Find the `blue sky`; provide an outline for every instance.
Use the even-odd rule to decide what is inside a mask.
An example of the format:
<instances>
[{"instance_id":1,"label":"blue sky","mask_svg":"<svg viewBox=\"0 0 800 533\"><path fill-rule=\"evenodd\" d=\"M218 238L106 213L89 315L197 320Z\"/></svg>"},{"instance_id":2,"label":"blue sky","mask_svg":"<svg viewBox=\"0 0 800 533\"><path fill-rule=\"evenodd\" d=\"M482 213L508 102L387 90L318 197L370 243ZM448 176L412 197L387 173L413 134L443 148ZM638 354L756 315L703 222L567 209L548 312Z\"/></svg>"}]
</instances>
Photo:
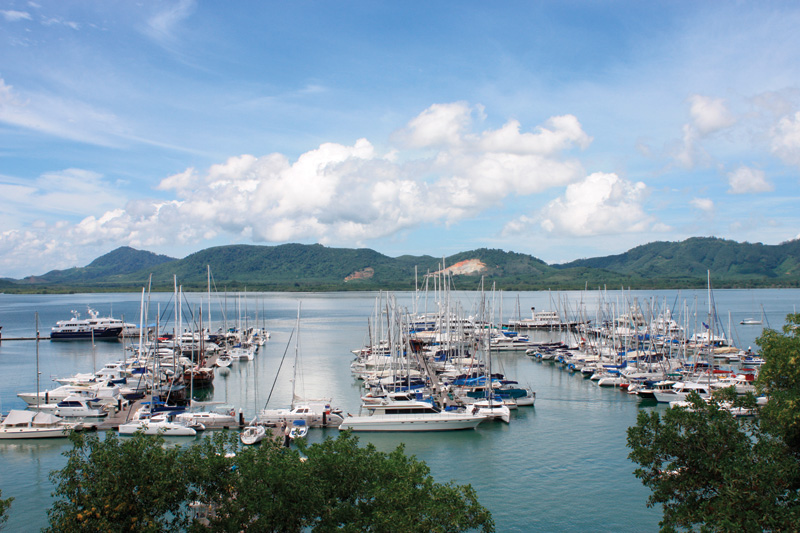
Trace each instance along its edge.
<instances>
[{"instance_id":1,"label":"blue sky","mask_svg":"<svg viewBox=\"0 0 800 533\"><path fill-rule=\"evenodd\" d=\"M551 263L623 252L646 242L706 236L776 245L800 235L800 7L790 2L358 2L28 1L4 0L0 10L0 276L19 277L85 264L123 244L179 258L206 247L233 243L276 244L292 242L371 248L393 257L404 254L443 256L481 247L528 253Z\"/></svg>"}]
</instances>

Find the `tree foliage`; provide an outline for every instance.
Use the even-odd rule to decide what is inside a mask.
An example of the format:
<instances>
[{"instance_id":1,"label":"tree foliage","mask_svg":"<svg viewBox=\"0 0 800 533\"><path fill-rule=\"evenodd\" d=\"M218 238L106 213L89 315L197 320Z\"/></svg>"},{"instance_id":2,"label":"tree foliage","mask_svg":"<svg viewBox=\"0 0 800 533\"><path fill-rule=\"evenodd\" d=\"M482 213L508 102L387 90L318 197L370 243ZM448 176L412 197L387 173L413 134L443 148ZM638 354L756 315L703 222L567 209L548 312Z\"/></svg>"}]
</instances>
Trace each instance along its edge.
<instances>
[{"instance_id":1,"label":"tree foliage","mask_svg":"<svg viewBox=\"0 0 800 533\"><path fill-rule=\"evenodd\" d=\"M14 498L2 499L2 492L0 489L0 529L2 529L4 525L8 518L8 510Z\"/></svg>"},{"instance_id":2,"label":"tree foliage","mask_svg":"<svg viewBox=\"0 0 800 533\"><path fill-rule=\"evenodd\" d=\"M185 528L190 515L184 505L189 495L181 467L181 448L165 446L163 439L138 434L129 439L121 439L110 431L102 441L97 435L73 432L70 437L74 447L66 452L67 464L62 470L52 472L51 478L56 486L56 501L48 512L50 525L48 531L56 532L87 531L130 531L153 532Z\"/></svg>"},{"instance_id":3,"label":"tree foliage","mask_svg":"<svg viewBox=\"0 0 800 533\"><path fill-rule=\"evenodd\" d=\"M754 418L736 419L727 406L755 408L755 398L739 398L731 388L707 402L693 393L689 408L670 408L662 415L655 411L639 413L636 425L628 429L629 458L639 465L633 472L652 492L648 500L648 506L662 505L663 515L661 526L664 531L689 530L699 526L701 531L796 531L800 520L800 461L797 453L798 397L800 393L800 371L796 363L800 348L800 339L795 330L800 315L790 315L783 333L767 331L757 340L766 361L759 375L758 386L769 395L769 400Z\"/></svg>"},{"instance_id":4,"label":"tree foliage","mask_svg":"<svg viewBox=\"0 0 800 533\"><path fill-rule=\"evenodd\" d=\"M760 410L765 427L773 434L783 439L795 455L800 459L800 314L792 314L788 316L782 332L769 329L765 330L757 342L766 361L759 373L758 383L769 395L769 402Z\"/></svg>"},{"instance_id":5,"label":"tree foliage","mask_svg":"<svg viewBox=\"0 0 800 533\"><path fill-rule=\"evenodd\" d=\"M66 467L54 473L57 501L49 512L51 531L152 531L188 529L192 531L382 531L429 531L452 532L470 530L494 531L491 514L479 504L472 486L435 483L426 464L405 454L402 445L390 453L379 452L373 445L359 446L358 439L348 432L309 446L301 439L293 450L281 447L278 442L268 438L256 447L242 447L235 432L218 432L184 448L165 446L163 438L138 435L123 441L111 434L103 441L95 436L74 435ZM205 521L192 519L192 510L200 508L210 511Z\"/></svg>"}]
</instances>

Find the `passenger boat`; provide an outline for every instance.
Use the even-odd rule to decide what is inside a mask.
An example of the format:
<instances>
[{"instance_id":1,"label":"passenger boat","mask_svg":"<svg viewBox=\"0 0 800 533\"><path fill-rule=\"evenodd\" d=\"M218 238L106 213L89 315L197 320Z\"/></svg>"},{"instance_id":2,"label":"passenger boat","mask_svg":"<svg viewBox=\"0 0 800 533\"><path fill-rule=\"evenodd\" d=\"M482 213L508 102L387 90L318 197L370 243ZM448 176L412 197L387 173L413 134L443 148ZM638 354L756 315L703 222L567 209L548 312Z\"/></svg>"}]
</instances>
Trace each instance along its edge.
<instances>
[{"instance_id":1,"label":"passenger boat","mask_svg":"<svg viewBox=\"0 0 800 533\"><path fill-rule=\"evenodd\" d=\"M482 422L487 420L487 416L460 411L444 411L429 402L420 401L402 402L363 406L370 412L365 415L348 415L339 427L340 430L367 431L433 431L474 429Z\"/></svg>"},{"instance_id":2,"label":"passenger boat","mask_svg":"<svg viewBox=\"0 0 800 533\"><path fill-rule=\"evenodd\" d=\"M58 321L55 326L51 328L51 332L50 336L51 340L115 340L119 339L124 328L129 327L135 327L130 324L126 324L122 320L110 317L99 317L96 310L89 308L88 311L90 318L81 320L79 312L72 310L73 317L68 320Z\"/></svg>"}]
</instances>

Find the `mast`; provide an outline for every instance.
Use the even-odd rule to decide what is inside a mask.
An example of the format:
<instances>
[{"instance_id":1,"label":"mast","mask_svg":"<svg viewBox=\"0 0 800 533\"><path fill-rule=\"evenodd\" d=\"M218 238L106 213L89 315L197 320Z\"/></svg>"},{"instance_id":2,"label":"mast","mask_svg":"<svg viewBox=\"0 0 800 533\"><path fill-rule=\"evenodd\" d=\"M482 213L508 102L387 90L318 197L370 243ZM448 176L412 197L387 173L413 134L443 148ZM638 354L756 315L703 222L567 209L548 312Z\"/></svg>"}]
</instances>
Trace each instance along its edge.
<instances>
[{"instance_id":1,"label":"mast","mask_svg":"<svg viewBox=\"0 0 800 533\"><path fill-rule=\"evenodd\" d=\"M40 399L39 395L40 387L39 357L39 343L40 337L38 315L38 310L35 314L35 320L36 342L36 380L37 392L36 396L37 402L37 411L40 407Z\"/></svg>"}]
</instances>

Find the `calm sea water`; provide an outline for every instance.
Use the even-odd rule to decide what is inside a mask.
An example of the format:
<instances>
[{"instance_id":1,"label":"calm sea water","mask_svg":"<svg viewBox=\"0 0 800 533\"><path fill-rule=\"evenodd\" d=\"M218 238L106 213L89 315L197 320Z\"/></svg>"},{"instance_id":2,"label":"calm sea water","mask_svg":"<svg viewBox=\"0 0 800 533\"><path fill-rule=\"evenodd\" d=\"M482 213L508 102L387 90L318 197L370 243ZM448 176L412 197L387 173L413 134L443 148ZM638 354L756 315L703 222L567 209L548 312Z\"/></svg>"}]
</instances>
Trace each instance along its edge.
<instances>
[{"instance_id":1,"label":"calm sea water","mask_svg":"<svg viewBox=\"0 0 800 533\"><path fill-rule=\"evenodd\" d=\"M477 490L480 501L492 511L499 531L656 531L661 510L645 507L648 492L632 474L633 465L627 458L626 429L635 423L639 409L659 409L613 389L605 389L548 363L535 362L522 353L498 355L494 362L508 377L530 385L537 393L536 406L513 411L511 424L483 424L475 431L424 434L361 434L360 439L388 452L403 441L407 451L427 463L438 482L470 483ZM268 403L270 407L287 407L291 398L291 368L296 346L290 336L296 325L297 308L301 304L298 393L310 397L329 397L346 412L358 412L360 387L350 374L351 350L365 344L368 319L374 311L377 293L335 293L311 294L250 293L242 297L213 295L211 317L214 327L220 323L224 306L229 324L245 318L251 325L263 323L273 336L252 363L234 363L228 376L217 375L211 399L240 407L248 418ZM53 487L49 480L50 471L63 467L66 439L31 442L0 442L0 488L4 497L14 496L6 531L31 531L45 526ZM564 309L593 319L598 300L613 302L618 310L635 299L643 308L670 306L675 317L693 326L707 320L707 291L692 291L540 292L502 293L502 317L528 316L531 309ZM14 295L0 294L0 321L4 338L33 336L36 312L43 335L58 320L69 318L74 308L85 316L87 307L138 323L141 294ZM713 297L723 327L730 328L737 346L753 346L763 326L738 326L742 318L765 316L764 326L779 328L800 299L800 290L715 290ZM37 346L41 389L56 387L50 378L89 371L124 355L121 343L60 342L41 341ZM36 389L36 342L8 340L0 343L0 411L25 407L15 394ZM172 321L172 294L155 294L151 298L149 321L153 322L159 309L162 323ZM415 301L412 293L395 293L399 305L410 310L433 310L433 296ZM206 294L189 294L183 307L185 317L207 304ZM477 309L479 293L455 293L464 310ZM312 442L336 435L338 431L316 429L309 436ZM500 314L501 298L495 293L494 306ZM539 332L536 338L547 339L553 334ZM285 354L282 370L276 373Z\"/></svg>"}]
</instances>

